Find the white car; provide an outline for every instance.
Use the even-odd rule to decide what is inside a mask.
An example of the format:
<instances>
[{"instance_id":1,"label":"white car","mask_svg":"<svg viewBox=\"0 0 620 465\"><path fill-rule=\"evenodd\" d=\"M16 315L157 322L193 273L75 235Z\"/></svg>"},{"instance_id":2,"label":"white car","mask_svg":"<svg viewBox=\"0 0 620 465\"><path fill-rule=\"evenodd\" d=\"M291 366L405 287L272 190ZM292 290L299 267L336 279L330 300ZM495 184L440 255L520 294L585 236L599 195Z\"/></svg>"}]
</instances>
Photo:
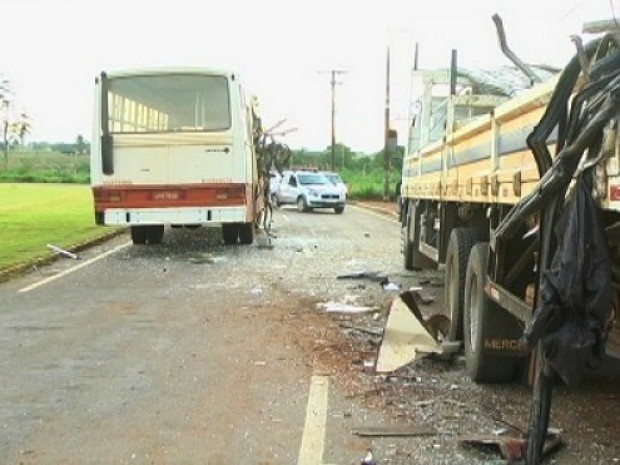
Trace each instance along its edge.
<instances>
[{"instance_id":1,"label":"white car","mask_svg":"<svg viewBox=\"0 0 620 465\"><path fill-rule=\"evenodd\" d=\"M322 174L326 177L335 185L341 189L342 189L345 194L349 192L347 186L339 174L334 172L324 171L319 171L319 174Z\"/></svg>"},{"instance_id":2,"label":"white car","mask_svg":"<svg viewBox=\"0 0 620 465\"><path fill-rule=\"evenodd\" d=\"M333 208L337 214L343 213L346 205L346 193L340 188L334 185L328 178L321 174L313 172L303 171L295 171L293 172L286 172L278 187L276 195L276 200L278 205L289 204L295 204L299 212L305 212L310 211L315 208Z\"/></svg>"}]
</instances>

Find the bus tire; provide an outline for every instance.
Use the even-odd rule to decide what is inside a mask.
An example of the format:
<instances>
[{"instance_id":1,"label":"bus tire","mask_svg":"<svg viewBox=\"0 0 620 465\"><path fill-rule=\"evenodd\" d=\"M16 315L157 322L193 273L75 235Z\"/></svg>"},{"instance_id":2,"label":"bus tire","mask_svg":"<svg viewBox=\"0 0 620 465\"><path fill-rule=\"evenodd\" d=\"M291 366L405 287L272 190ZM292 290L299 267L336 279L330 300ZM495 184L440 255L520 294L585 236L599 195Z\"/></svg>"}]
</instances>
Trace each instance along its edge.
<instances>
[{"instance_id":1,"label":"bus tire","mask_svg":"<svg viewBox=\"0 0 620 465\"><path fill-rule=\"evenodd\" d=\"M224 223L226 224L222 224L222 236L223 240L226 245L232 245L238 243L239 232L238 225L234 224Z\"/></svg>"},{"instance_id":2,"label":"bus tire","mask_svg":"<svg viewBox=\"0 0 620 465\"><path fill-rule=\"evenodd\" d=\"M131 226L130 231L132 242L137 245L142 245L146 243L147 237L147 226Z\"/></svg>"},{"instance_id":3,"label":"bus tire","mask_svg":"<svg viewBox=\"0 0 620 465\"><path fill-rule=\"evenodd\" d=\"M462 227L464 228L454 228L451 232L447 248L445 263L445 276L444 299L447 310L447 315L450 319L450 328L447 336L449 341L458 341L463 339L463 315L465 283L465 277L469 258L472 247L481 240L480 238L481 234L475 229Z\"/></svg>"},{"instance_id":4,"label":"bus tire","mask_svg":"<svg viewBox=\"0 0 620 465\"><path fill-rule=\"evenodd\" d=\"M251 223L246 223L240 224L238 228L239 240L241 244L246 245L252 244L254 240L254 223L250 222Z\"/></svg>"},{"instance_id":5,"label":"bus tire","mask_svg":"<svg viewBox=\"0 0 620 465\"><path fill-rule=\"evenodd\" d=\"M515 324L513 317L491 300L485 293L485 287L487 283L487 265L489 254L489 243L482 242L472 246L465 277L463 328L466 364L468 374L473 381L479 383L504 382L509 381L513 376L519 359L495 354L492 350L485 348L485 340L502 334L506 332L505 324Z\"/></svg>"},{"instance_id":6,"label":"bus tire","mask_svg":"<svg viewBox=\"0 0 620 465\"><path fill-rule=\"evenodd\" d=\"M164 234L164 225L151 225L146 227L146 239L149 245L161 244Z\"/></svg>"},{"instance_id":7,"label":"bus tire","mask_svg":"<svg viewBox=\"0 0 620 465\"><path fill-rule=\"evenodd\" d=\"M415 201L409 201L407 214L405 223L401 231L401 247L403 258L403 265L406 270L415 270L427 268L432 269L436 268L436 263L431 259L419 251L420 237L420 229L419 227L421 215Z\"/></svg>"}]
</instances>

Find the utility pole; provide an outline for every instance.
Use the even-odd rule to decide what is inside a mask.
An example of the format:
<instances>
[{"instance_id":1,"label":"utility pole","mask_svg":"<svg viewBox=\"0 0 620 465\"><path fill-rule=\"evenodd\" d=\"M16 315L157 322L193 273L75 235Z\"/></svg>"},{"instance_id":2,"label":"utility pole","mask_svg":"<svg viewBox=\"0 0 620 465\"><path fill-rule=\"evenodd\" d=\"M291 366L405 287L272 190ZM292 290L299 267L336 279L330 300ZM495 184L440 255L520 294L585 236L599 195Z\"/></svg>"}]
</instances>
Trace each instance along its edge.
<instances>
[{"instance_id":1,"label":"utility pole","mask_svg":"<svg viewBox=\"0 0 620 465\"><path fill-rule=\"evenodd\" d=\"M389 145L390 125L390 48L388 44L386 63L386 91L385 114L385 125L383 162L384 172L384 184L383 201L389 201L390 197L390 190L389 186L390 178L390 149Z\"/></svg>"},{"instance_id":2,"label":"utility pole","mask_svg":"<svg viewBox=\"0 0 620 465\"><path fill-rule=\"evenodd\" d=\"M336 143L335 120L336 107L335 98L335 86L340 83L336 81L336 76L340 74L344 74L348 71L336 69L332 69L321 73L329 72L331 76L330 84L331 86L331 170L335 172L335 162L336 156L335 149Z\"/></svg>"}]
</instances>

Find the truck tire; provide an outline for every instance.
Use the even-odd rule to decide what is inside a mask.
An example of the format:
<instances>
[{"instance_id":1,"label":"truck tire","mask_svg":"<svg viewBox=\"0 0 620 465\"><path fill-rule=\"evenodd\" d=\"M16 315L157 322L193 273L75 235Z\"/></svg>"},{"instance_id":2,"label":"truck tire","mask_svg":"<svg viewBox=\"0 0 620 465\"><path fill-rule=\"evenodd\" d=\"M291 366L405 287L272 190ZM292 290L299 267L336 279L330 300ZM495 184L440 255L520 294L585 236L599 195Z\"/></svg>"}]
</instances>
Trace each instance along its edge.
<instances>
[{"instance_id":1,"label":"truck tire","mask_svg":"<svg viewBox=\"0 0 620 465\"><path fill-rule=\"evenodd\" d=\"M152 245L161 244L164 234L164 225L151 225L146 227L146 239L148 244Z\"/></svg>"},{"instance_id":2,"label":"truck tire","mask_svg":"<svg viewBox=\"0 0 620 465\"><path fill-rule=\"evenodd\" d=\"M254 223L250 222L251 223L243 223L238 226L238 230L239 240L241 244L246 245L252 244L254 240Z\"/></svg>"},{"instance_id":3,"label":"truck tire","mask_svg":"<svg viewBox=\"0 0 620 465\"><path fill-rule=\"evenodd\" d=\"M444 299L448 317L450 318L450 328L447 336L449 341L459 341L463 339L463 311L464 301L465 279L469 257L472 247L478 242L482 241L482 233L472 228L466 228L454 228L451 232L446 253L445 266L445 276Z\"/></svg>"},{"instance_id":4,"label":"truck tire","mask_svg":"<svg viewBox=\"0 0 620 465\"><path fill-rule=\"evenodd\" d=\"M232 245L238 242L239 233L239 229L237 224L230 224L226 223L222 225L222 236L223 240L226 245Z\"/></svg>"},{"instance_id":5,"label":"truck tire","mask_svg":"<svg viewBox=\"0 0 620 465\"><path fill-rule=\"evenodd\" d=\"M485 293L485 287L487 283L487 265L489 254L489 243L483 242L472 246L465 277L463 326L466 366L468 374L472 380L479 383L502 382L508 381L513 377L519 358L498 355L492 350L485 347L485 340L502 335L516 325L515 319L503 309L493 302Z\"/></svg>"},{"instance_id":6,"label":"truck tire","mask_svg":"<svg viewBox=\"0 0 620 465\"><path fill-rule=\"evenodd\" d=\"M436 268L436 263L425 255L419 251L420 235L420 230L419 225L421 216L414 200L408 203L408 209L405 223L401 231L401 247L403 258L403 265L406 270L432 269Z\"/></svg>"},{"instance_id":7,"label":"truck tire","mask_svg":"<svg viewBox=\"0 0 620 465\"><path fill-rule=\"evenodd\" d=\"M130 231L132 242L137 245L141 245L146 243L147 235L147 226L131 226Z\"/></svg>"}]
</instances>

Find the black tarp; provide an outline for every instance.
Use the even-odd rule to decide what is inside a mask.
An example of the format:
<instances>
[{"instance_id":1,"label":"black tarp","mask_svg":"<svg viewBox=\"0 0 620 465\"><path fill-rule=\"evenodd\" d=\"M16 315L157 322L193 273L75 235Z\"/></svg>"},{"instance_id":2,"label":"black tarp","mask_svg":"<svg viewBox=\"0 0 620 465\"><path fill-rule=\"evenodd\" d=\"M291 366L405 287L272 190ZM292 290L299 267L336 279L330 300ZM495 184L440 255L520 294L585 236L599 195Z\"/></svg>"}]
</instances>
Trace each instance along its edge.
<instances>
[{"instance_id":1,"label":"black tarp","mask_svg":"<svg viewBox=\"0 0 620 465\"><path fill-rule=\"evenodd\" d=\"M611 258L600 213L591 194L589 174L585 173L579 177L554 229L557 245L552 261L541 282L539 307L535 313L533 321L523 335L531 348L540 340L543 348L542 360L551 365L567 385L574 386L579 382L589 363L596 357L600 358L604 352L603 332L610 315L612 303Z\"/></svg>"}]
</instances>

